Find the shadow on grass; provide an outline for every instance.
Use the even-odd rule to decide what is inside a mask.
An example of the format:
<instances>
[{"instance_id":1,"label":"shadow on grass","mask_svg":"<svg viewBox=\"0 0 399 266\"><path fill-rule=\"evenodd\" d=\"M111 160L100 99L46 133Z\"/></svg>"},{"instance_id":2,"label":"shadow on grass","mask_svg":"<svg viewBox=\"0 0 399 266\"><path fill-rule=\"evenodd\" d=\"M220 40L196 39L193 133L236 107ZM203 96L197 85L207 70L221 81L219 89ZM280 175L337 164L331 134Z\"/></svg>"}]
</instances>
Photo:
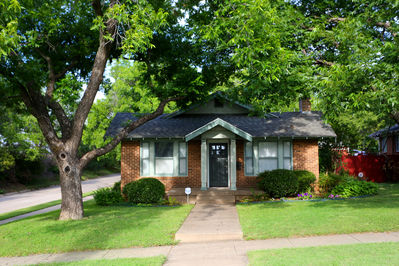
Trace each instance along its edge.
<instances>
[{"instance_id":1,"label":"shadow on grass","mask_svg":"<svg viewBox=\"0 0 399 266\"><path fill-rule=\"evenodd\" d=\"M85 218L77 221L57 221L60 211L56 211L29 218L0 227L0 236L8 241L0 250L1 256L16 255L23 255L39 253L54 253L76 251L143 246L143 247L175 244L174 235L186 217L190 207L99 207L90 201L85 203Z\"/></svg>"}]
</instances>

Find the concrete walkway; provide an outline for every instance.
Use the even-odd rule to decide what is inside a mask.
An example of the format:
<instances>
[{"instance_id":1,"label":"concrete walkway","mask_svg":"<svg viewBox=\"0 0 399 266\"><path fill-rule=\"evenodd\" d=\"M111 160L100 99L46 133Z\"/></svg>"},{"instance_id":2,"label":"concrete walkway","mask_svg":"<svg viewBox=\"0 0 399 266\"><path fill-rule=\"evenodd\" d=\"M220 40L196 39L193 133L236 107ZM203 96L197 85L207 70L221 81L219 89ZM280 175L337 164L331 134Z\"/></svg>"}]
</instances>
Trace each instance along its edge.
<instances>
[{"instance_id":1,"label":"concrete walkway","mask_svg":"<svg viewBox=\"0 0 399 266\"><path fill-rule=\"evenodd\" d=\"M174 237L182 243L191 242L205 242L210 241L233 240L241 240L243 235L239 221L238 214L235 205L218 205L196 204L183 224Z\"/></svg>"},{"instance_id":2,"label":"concrete walkway","mask_svg":"<svg viewBox=\"0 0 399 266\"><path fill-rule=\"evenodd\" d=\"M168 246L144 248L131 248L68 253L58 254L44 254L21 257L9 257L11 258L0 257L0 265L22 265L43 263L75 261L87 259L110 259L119 258L148 257L161 255L168 256L165 265L220 265L248 265L247 255L247 251L286 248L337 245L386 242L399 242L399 232L387 232L385 233L362 233L295 238L284 238L248 241L240 240L213 242L191 243L182 243L175 246Z\"/></svg>"},{"instance_id":3,"label":"concrete walkway","mask_svg":"<svg viewBox=\"0 0 399 266\"><path fill-rule=\"evenodd\" d=\"M61 199L61 195L60 186L54 186L49 188L26 192L8 194L4 195L0 195L0 214L5 213L24 208L33 206L52 201ZM114 184L115 182L120 181L120 174L113 174L102 177L85 181L82 182L82 189L83 193L90 192L99 188L110 186Z\"/></svg>"}]
</instances>

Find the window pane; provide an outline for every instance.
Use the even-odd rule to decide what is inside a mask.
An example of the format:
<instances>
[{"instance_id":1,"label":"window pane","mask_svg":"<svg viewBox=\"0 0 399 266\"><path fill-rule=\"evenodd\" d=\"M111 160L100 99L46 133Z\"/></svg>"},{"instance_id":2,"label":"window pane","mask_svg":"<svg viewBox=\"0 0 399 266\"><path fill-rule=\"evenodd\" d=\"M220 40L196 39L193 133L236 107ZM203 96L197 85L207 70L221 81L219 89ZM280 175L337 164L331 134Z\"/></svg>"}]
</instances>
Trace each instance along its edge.
<instances>
[{"instance_id":1,"label":"window pane","mask_svg":"<svg viewBox=\"0 0 399 266\"><path fill-rule=\"evenodd\" d=\"M253 156L252 143L248 142L247 144L246 142L245 151L245 157L251 157Z\"/></svg>"},{"instance_id":2,"label":"window pane","mask_svg":"<svg viewBox=\"0 0 399 266\"><path fill-rule=\"evenodd\" d=\"M259 159L259 172L268 171L272 170L277 169L277 159Z\"/></svg>"},{"instance_id":3,"label":"window pane","mask_svg":"<svg viewBox=\"0 0 399 266\"><path fill-rule=\"evenodd\" d=\"M186 143L179 143L179 157L187 157L187 148Z\"/></svg>"},{"instance_id":4,"label":"window pane","mask_svg":"<svg viewBox=\"0 0 399 266\"><path fill-rule=\"evenodd\" d=\"M142 162L142 174L144 175L148 175L149 173L149 160L147 159L143 159Z\"/></svg>"},{"instance_id":5,"label":"window pane","mask_svg":"<svg viewBox=\"0 0 399 266\"><path fill-rule=\"evenodd\" d=\"M179 162L179 173L182 174L187 174L187 164L186 159L180 159Z\"/></svg>"},{"instance_id":6,"label":"window pane","mask_svg":"<svg viewBox=\"0 0 399 266\"><path fill-rule=\"evenodd\" d=\"M173 158L169 159L158 159L158 157L155 161L155 173L158 174L173 174Z\"/></svg>"},{"instance_id":7,"label":"window pane","mask_svg":"<svg viewBox=\"0 0 399 266\"><path fill-rule=\"evenodd\" d=\"M246 158L245 161L245 172L246 174L250 174L252 175L254 170L253 169L253 159L251 158Z\"/></svg>"},{"instance_id":8,"label":"window pane","mask_svg":"<svg viewBox=\"0 0 399 266\"><path fill-rule=\"evenodd\" d=\"M291 157L291 143L289 142L285 142L283 143L284 151L284 157Z\"/></svg>"},{"instance_id":9,"label":"window pane","mask_svg":"<svg viewBox=\"0 0 399 266\"><path fill-rule=\"evenodd\" d=\"M156 142L155 145L155 157L173 157L173 142Z\"/></svg>"},{"instance_id":10,"label":"window pane","mask_svg":"<svg viewBox=\"0 0 399 266\"><path fill-rule=\"evenodd\" d=\"M145 142L146 143L142 143L142 158L149 158L149 143Z\"/></svg>"},{"instance_id":11,"label":"window pane","mask_svg":"<svg viewBox=\"0 0 399 266\"><path fill-rule=\"evenodd\" d=\"M287 158L284 159L283 168L286 169L290 170L291 168L291 159Z\"/></svg>"},{"instance_id":12,"label":"window pane","mask_svg":"<svg viewBox=\"0 0 399 266\"><path fill-rule=\"evenodd\" d=\"M277 142L260 142L259 145L259 157L277 157Z\"/></svg>"}]
</instances>

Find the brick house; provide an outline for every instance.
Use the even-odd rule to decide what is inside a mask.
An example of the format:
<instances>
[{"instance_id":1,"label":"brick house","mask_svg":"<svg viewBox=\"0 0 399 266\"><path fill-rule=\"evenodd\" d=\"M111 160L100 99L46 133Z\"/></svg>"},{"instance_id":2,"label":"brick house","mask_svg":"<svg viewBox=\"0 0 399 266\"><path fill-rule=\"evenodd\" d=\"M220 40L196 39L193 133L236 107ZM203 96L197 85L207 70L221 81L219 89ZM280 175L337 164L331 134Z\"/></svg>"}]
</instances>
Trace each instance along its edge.
<instances>
[{"instance_id":1,"label":"brick house","mask_svg":"<svg viewBox=\"0 0 399 266\"><path fill-rule=\"evenodd\" d=\"M121 178L122 186L130 182L143 177L155 177L165 184L166 190L183 187L199 188L203 190L213 187L223 187L231 189L256 187L256 175L263 171L281 168L286 169L300 169L309 170L319 177L318 141L323 138L337 137L331 127L323 122L320 112L312 112L309 99L300 101L300 112L270 113L260 117L250 115L252 108L229 100L219 93L214 93L205 104L194 105L190 108L170 114L165 114L145 124L131 132L121 143ZM113 136L129 121L136 119L140 115L131 113L118 113L113 120L105 136Z\"/></svg>"}]
</instances>

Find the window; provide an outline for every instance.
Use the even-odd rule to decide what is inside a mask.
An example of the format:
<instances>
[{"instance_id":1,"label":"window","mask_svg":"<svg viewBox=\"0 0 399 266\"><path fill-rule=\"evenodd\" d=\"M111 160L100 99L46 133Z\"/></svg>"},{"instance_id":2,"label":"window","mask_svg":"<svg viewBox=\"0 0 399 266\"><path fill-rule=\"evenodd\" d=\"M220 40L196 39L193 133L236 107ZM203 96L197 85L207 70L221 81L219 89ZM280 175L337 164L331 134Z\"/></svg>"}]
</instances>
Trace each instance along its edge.
<instances>
[{"instance_id":1,"label":"window","mask_svg":"<svg viewBox=\"0 0 399 266\"><path fill-rule=\"evenodd\" d=\"M180 142L179 145L179 175L187 175L187 144L184 142Z\"/></svg>"},{"instance_id":2,"label":"window","mask_svg":"<svg viewBox=\"0 0 399 266\"><path fill-rule=\"evenodd\" d=\"M253 176L254 175L253 152L253 146L251 142L247 142L245 145L245 156L244 154L245 160L244 165L245 171L245 175L249 176Z\"/></svg>"},{"instance_id":3,"label":"window","mask_svg":"<svg viewBox=\"0 0 399 266\"><path fill-rule=\"evenodd\" d=\"M283 144L283 168L286 169L290 170L292 169L291 164L291 142L287 141L284 141Z\"/></svg>"},{"instance_id":4,"label":"window","mask_svg":"<svg viewBox=\"0 0 399 266\"><path fill-rule=\"evenodd\" d=\"M268 171L273 170L278 168L278 157L277 142L260 142L259 145L259 172Z\"/></svg>"},{"instance_id":5,"label":"window","mask_svg":"<svg viewBox=\"0 0 399 266\"><path fill-rule=\"evenodd\" d=\"M142 176L149 175L150 165L149 146L149 142L142 142L141 147L141 174Z\"/></svg>"},{"instance_id":6,"label":"window","mask_svg":"<svg viewBox=\"0 0 399 266\"><path fill-rule=\"evenodd\" d=\"M155 145L155 174L168 174L173 175L174 166L173 165L173 142L156 142Z\"/></svg>"},{"instance_id":7,"label":"window","mask_svg":"<svg viewBox=\"0 0 399 266\"><path fill-rule=\"evenodd\" d=\"M253 176L265 171L269 171L277 169L284 169L291 170L293 169L292 154L292 140L264 141L258 142L257 143L255 139L255 143L247 142L244 147L245 155L244 153L245 171L245 176Z\"/></svg>"},{"instance_id":8,"label":"window","mask_svg":"<svg viewBox=\"0 0 399 266\"><path fill-rule=\"evenodd\" d=\"M399 152L399 135L395 136L395 144L396 142L395 151L398 152Z\"/></svg>"},{"instance_id":9,"label":"window","mask_svg":"<svg viewBox=\"0 0 399 266\"><path fill-rule=\"evenodd\" d=\"M187 143L183 142L175 141L142 141L140 147L140 176L186 176L188 172L188 156Z\"/></svg>"},{"instance_id":10,"label":"window","mask_svg":"<svg viewBox=\"0 0 399 266\"><path fill-rule=\"evenodd\" d=\"M387 137L385 137L381 139L380 147L380 151L384 153L388 152L387 151Z\"/></svg>"}]
</instances>

